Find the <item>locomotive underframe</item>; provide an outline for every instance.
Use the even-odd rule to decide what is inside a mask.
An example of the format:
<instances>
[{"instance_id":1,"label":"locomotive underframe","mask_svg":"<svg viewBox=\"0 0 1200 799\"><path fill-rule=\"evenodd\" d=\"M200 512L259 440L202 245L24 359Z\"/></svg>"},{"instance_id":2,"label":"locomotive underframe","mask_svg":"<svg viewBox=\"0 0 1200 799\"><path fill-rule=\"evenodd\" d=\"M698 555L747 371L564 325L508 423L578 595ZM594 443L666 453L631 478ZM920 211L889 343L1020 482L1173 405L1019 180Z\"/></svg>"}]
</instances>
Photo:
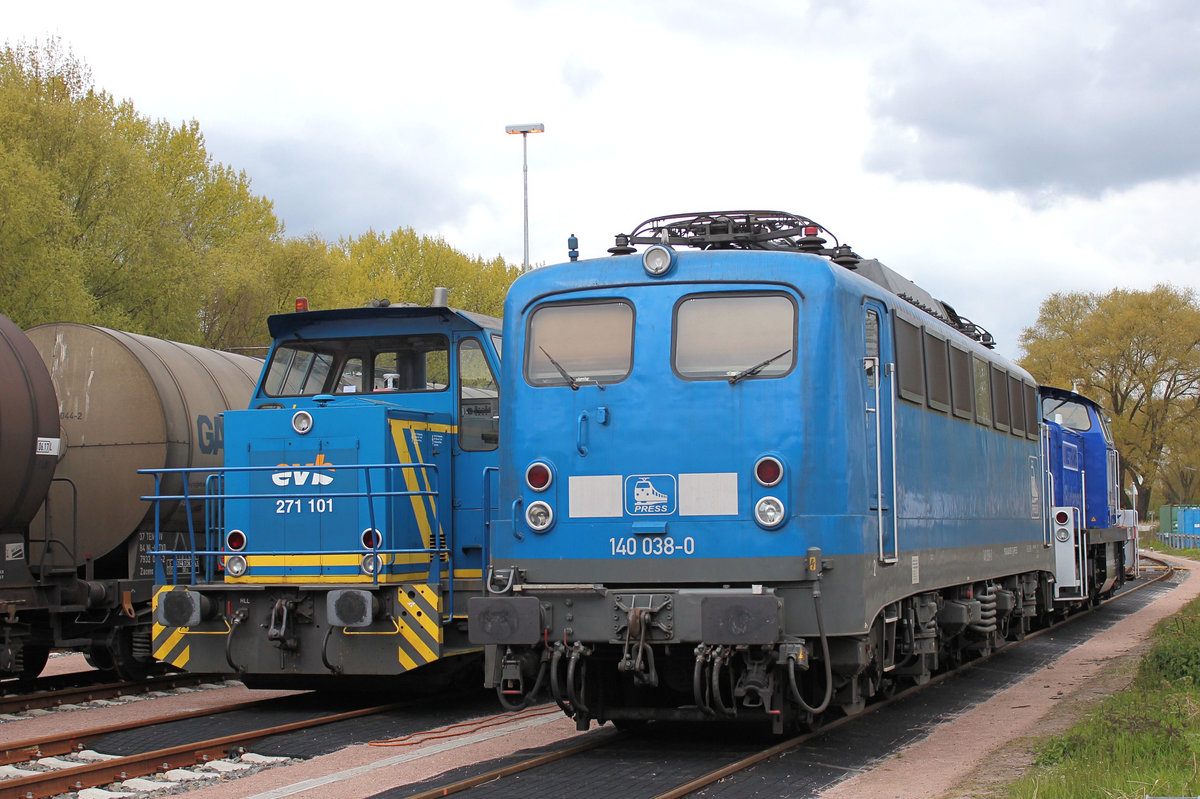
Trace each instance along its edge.
<instances>
[{"instance_id":1,"label":"locomotive underframe","mask_svg":"<svg viewBox=\"0 0 1200 799\"><path fill-rule=\"evenodd\" d=\"M395 676L440 660L480 650L468 642L460 611L465 611L467 595L480 592L480 580L455 579L456 617L448 620L449 597L444 586L417 583L262 586L212 584L162 587L155 598L154 656L192 672L236 673L256 687L305 687L322 687L324 678L348 675ZM208 643L214 638L222 640L218 647Z\"/></svg>"},{"instance_id":2,"label":"locomotive underframe","mask_svg":"<svg viewBox=\"0 0 1200 799\"><path fill-rule=\"evenodd\" d=\"M585 730L593 720L635 723L651 720L769 720L776 731L810 721L830 708L854 715L873 697L889 695L898 685L923 683L934 673L986 654L1072 607L1056 600L1045 548L1035 543L1022 559L1032 566L939 586L937 567L920 571L920 585L905 586L896 567L883 568L867 556L823 559L819 574L789 584L707 587L522 585L517 577L511 593L471 599L472 640L486 644L486 685L495 688L505 704L518 707L545 685L563 710ZM1091 592L1072 603L1077 607L1112 591L1124 581L1124 543L1110 539L1088 546ZM885 577L885 587L866 595L848 590L851 585L871 585L871 577ZM820 595L837 598L836 603L820 607Z\"/></svg>"}]
</instances>

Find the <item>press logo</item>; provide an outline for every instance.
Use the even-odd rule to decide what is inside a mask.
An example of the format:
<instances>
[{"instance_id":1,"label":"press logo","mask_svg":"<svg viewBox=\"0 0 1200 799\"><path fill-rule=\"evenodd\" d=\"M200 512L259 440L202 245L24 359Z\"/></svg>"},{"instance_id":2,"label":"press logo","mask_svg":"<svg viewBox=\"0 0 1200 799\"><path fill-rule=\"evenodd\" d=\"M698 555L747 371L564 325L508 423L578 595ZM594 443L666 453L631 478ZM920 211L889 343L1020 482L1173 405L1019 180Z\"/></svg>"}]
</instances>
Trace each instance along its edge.
<instances>
[{"instance_id":1,"label":"press logo","mask_svg":"<svg viewBox=\"0 0 1200 799\"><path fill-rule=\"evenodd\" d=\"M302 486L306 485L325 486L333 482L332 468L328 468L327 473L320 471L305 471L299 470L300 464L278 464L285 471L277 471L272 473L271 478L275 485L283 487L290 485ZM319 453L314 463L304 464L309 467L328 467L324 453Z\"/></svg>"},{"instance_id":2,"label":"press logo","mask_svg":"<svg viewBox=\"0 0 1200 799\"><path fill-rule=\"evenodd\" d=\"M676 481L673 475L656 474L658 475L636 475L627 477L625 481L625 508L627 513L633 515L661 515L674 513L676 504Z\"/></svg>"}]
</instances>

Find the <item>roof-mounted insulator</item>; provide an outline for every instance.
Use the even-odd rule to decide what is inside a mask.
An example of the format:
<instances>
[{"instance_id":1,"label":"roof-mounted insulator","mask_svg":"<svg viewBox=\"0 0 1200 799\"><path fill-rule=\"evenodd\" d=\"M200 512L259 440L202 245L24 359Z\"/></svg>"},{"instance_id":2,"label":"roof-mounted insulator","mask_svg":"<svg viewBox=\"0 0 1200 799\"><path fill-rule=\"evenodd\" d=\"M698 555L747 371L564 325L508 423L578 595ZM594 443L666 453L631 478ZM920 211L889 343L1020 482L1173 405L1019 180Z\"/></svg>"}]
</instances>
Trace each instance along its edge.
<instances>
[{"instance_id":1,"label":"roof-mounted insulator","mask_svg":"<svg viewBox=\"0 0 1200 799\"><path fill-rule=\"evenodd\" d=\"M614 256L623 255L627 255L635 253L636 249L629 244L629 237L624 233L615 235L615 246L608 249L607 251Z\"/></svg>"},{"instance_id":2,"label":"roof-mounted insulator","mask_svg":"<svg viewBox=\"0 0 1200 799\"><path fill-rule=\"evenodd\" d=\"M849 246L844 244L836 247L831 260L837 264L851 270L856 269L861 259L857 254L853 252Z\"/></svg>"},{"instance_id":3,"label":"roof-mounted insulator","mask_svg":"<svg viewBox=\"0 0 1200 799\"><path fill-rule=\"evenodd\" d=\"M803 228L804 236L797 241L797 247L800 251L815 252L822 250L827 241L819 235L820 228L816 226L810 225Z\"/></svg>"},{"instance_id":4,"label":"roof-mounted insulator","mask_svg":"<svg viewBox=\"0 0 1200 799\"><path fill-rule=\"evenodd\" d=\"M578 238L573 234L571 234L568 239L568 251L569 261L576 262L579 256L578 247Z\"/></svg>"}]
</instances>

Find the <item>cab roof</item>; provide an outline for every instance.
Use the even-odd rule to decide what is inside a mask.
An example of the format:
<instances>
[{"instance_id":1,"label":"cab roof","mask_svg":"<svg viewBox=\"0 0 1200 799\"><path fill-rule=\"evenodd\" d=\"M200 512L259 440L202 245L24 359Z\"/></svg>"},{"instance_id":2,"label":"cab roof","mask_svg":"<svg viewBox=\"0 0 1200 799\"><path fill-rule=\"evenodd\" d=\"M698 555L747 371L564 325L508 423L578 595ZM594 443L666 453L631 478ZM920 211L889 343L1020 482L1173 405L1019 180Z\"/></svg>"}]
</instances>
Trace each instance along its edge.
<instances>
[{"instance_id":1,"label":"cab roof","mask_svg":"<svg viewBox=\"0 0 1200 799\"><path fill-rule=\"evenodd\" d=\"M287 338L308 327L328 322L347 322L392 319L410 320L425 317L433 317L461 323L470 328L500 332L503 322L497 318L462 310L445 307L434 307L403 303L379 307L357 307L277 314L267 317L268 329L273 339Z\"/></svg>"}]
</instances>

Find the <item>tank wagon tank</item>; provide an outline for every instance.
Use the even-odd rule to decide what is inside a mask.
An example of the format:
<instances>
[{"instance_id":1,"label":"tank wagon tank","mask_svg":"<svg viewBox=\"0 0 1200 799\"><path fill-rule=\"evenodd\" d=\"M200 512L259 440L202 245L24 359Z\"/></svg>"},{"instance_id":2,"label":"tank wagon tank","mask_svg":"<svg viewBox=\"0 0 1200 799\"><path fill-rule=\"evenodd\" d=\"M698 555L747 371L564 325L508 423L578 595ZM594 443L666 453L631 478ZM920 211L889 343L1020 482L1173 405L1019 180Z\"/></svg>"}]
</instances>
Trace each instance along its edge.
<instances>
[{"instance_id":1,"label":"tank wagon tank","mask_svg":"<svg viewBox=\"0 0 1200 799\"><path fill-rule=\"evenodd\" d=\"M486 594L470 600L470 639L486 647L486 680L508 707L521 706L545 686L582 730L593 720L635 725L653 720L767 720L779 732L833 710L857 714L871 698L1024 636L1035 620L1080 598L1057 593L1038 387L1026 370L996 354L990 334L880 262L860 257L812 219L770 210L655 217L619 237L608 258L545 267L517 278L506 299L499 516L492 524Z\"/></svg>"},{"instance_id":2,"label":"tank wagon tank","mask_svg":"<svg viewBox=\"0 0 1200 799\"><path fill-rule=\"evenodd\" d=\"M403 305L298 312L269 317L268 324L274 342L249 410L225 414L226 462L210 485L211 515L194 548L182 553L163 546L156 600L154 655L178 667L199 672L235 672L252 687L366 688L356 675L401 676L432 663L423 675L451 673L472 659L454 657L480 651L466 640L466 595L480 592L487 469L496 470L500 320L445 307L443 289L430 307ZM178 557L197 566L195 570L171 567ZM160 491L161 501L175 501L174 492Z\"/></svg>"},{"instance_id":3,"label":"tank wagon tank","mask_svg":"<svg viewBox=\"0 0 1200 799\"><path fill-rule=\"evenodd\" d=\"M53 484L40 497L46 499L21 534L22 557L6 560L0 590L4 637L2 656L23 675L37 674L50 648L70 648L85 651L94 665L128 678L142 677L151 664L150 652L153 567L150 555L155 515L141 496L150 492L154 481L136 471L143 466L182 467L220 464L222 457L221 413L248 403L261 360L84 324L58 323L33 327L26 334L52 389L52 422L42 431L49 462L56 462ZM186 528L185 517L201 507L177 503L161 509L161 528L174 534ZM8 435L9 415L5 412L5 439Z\"/></svg>"},{"instance_id":4,"label":"tank wagon tank","mask_svg":"<svg viewBox=\"0 0 1200 799\"><path fill-rule=\"evenodd\" d=\"M3 549L3 558L0 562L0 607L8 617L19 605L42 601L28 568L29 524L43 502L53 477L60 445L58 415L53 383L37 350L18 326L5 316L0 315L0 373L6 377L0 383L0 479L0 545ZM16 625L6 622L0 646L0 676L34 676L41 671L50 650L45 641L32 641L27 622Z\"/></svg>"}]
</instances>

